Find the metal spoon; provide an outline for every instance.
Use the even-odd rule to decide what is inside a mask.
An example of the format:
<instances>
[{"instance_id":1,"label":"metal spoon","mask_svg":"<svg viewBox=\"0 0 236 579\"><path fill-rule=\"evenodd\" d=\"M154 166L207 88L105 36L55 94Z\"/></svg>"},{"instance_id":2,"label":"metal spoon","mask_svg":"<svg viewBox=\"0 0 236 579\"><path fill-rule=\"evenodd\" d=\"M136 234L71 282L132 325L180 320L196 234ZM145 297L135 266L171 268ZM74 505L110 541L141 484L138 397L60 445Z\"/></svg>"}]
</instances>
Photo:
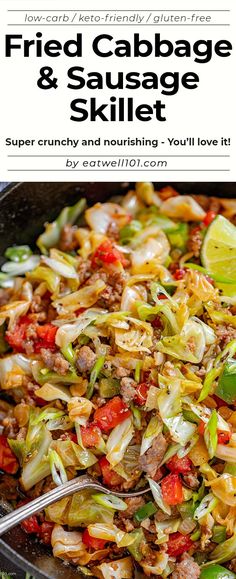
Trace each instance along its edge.
<instances>
[{"instance_id":1,"label":"metal spoon","mask_svg":"<svg viewBox=\"0 0 236 579\"><path fill-rule=\"evenodd\" d=\"M106 494L112 494L112 491L108 489L91 477L86 475L82 475L71 480L61 485L37 498L6 515L0 518L0 536L8 531L13 527L14 527L24 520L57 501L79 491L87 489L91 489L102 492ZM128 493L122 492L115 492L114 494L119 497L126 498L139 496L149 491L147 487L141 490Z\"/></svg>"}]
</instances>

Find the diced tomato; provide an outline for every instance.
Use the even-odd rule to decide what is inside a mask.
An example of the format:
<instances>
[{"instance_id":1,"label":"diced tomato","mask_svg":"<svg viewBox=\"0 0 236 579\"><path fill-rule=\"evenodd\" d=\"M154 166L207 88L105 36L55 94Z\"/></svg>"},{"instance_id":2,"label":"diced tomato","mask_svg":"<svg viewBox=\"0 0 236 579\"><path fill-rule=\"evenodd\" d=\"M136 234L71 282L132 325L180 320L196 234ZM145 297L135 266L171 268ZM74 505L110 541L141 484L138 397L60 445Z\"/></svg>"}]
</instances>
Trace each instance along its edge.
<instances>
[{"instance_id":1,"label":"diced tomato","mask_svg":"<svg viewBox=\"0 0 236 579\"><path fill-rule=\"evenodd\" d=\"M74 433L70 432L66 432L65 435L62 435L61 439L63 439L62 437L66 435L67 435L67 439L68 438L74 442L74 443L78 444L78 442L77 435Z\"/></svg>"},{"instance_id":2,"label":"diced tomato","mask_svg":"<svg viewBox=\"0 0 236 579\"><path fill-rule=\"evenodd\" d=\"M92 548L95 550L100 550L104 549L105 545L107 542L105 540L93 537L90 535L88 529L86 528L83 533L82 536L82 541L88 548Z\"/></svg>"},{"instance_id":3,"label":"diced tomato","mask_svg":"<svg viewBox=\"0 0 236 579\"><path fill-rule=\"evenodd\" d=\"M75 313L77 316L84 312L85 310L86 312L86 308L82 307L78 309L75 311Z\"/></svg>"},{"instance_id":4,"label":"diced tomato","mask_svg":"<svg viewBox=\"0 0 236 579\"><path fill-rule=\"evenodd\" d=\"M46 401L40 397L39 397L35 395L33 397L34 401L35 399L36 405L37 406L42 407L48 404L48 401Z\"/></svg>"},{"instance_id":5,"label":"diced tomato","mask_svg":"<svg viewBox=\"0 0 236 579\"><path fill-rule=\"evenodd\" d=\"M26 331L28 327L32 322L28 316L22 316L18 321L13 330L7 330L6 333L5 338L9 345L16 351L21 353L25 351L23 341L25 340L26 336Z\"/></svg>"},{"instance_id":6,"label":"diced tomato","mask_svg":"<svg viewBox=\"0 0 236 579\"><path fill-rule=\"evenodd\" d=\"M199 234L197 233L202 232L202 227L199 225L196 226L191 229L191 234Z\"/></svg>"},{"instance_id":7,"label":"diced tomato","mask_svg":"<svg viewBox=\"0 0 236 579\"><path fill-rule=\"evenodd\" d=\"M162 480L161 484L163 499L168 505L174 505L181 504L183 501L183 489L182 484L180 478L178 474L172 474L172 473L168 475Z\"/></svg>"},{"instance_id":8,"label":"diced tomato","mask_svg":"<svg viewBox=\"0 0 236 579\"><path fill-rule=\"evenodd\" d=\"M160 316L156 316L151 322L152 327L157 329L161 329L163 326Z\"/></svg>"},{"instance_id":9,"label":"diced tomato","mask_svg":"<svg viewBox=\"0 0 236 579\"><path fill-rule=\"evenodd\" d=\"M231 431L229 431L217 430L218 438L218 444L228 444L228 443L230 439L232 434Z\"/></svg>"},{"instance_id":10,"label":"diced tomato","mask_svg":"<svg viewBox=\"0 0 236 579\"><path fill-rule=\"evenodd\" d=\"M186 456L180 458L176 455L174 455L166 464L167 467L172 473L177 474L182 474L184 475L191 471L192 463L192 461Z\"/></svg>"},{"instance_id":11,"label":"diced tomato","mask_svg":"<svg viewBox=\"0 0 236 579\"><path fill-rule=\"evenodd\" d=\"M198 426L198 430L199 434L203 436L204 434L205 426L205 422L202 420L200 420L200 422Z\"/></svg>"},{"instance_id":12,"label":"diced tomato","mask_svg":"<svg viewBox=\"0 0 236 579\"><path fill-rule=\"evenodd\" d=\"M176 269L176 270L173 276L175 280L179 280L183 279L183 278L185 274L185 270L183 269Z\"/></svg>"},{"instance_id":13,"label":"diced tomato","mask_svg":"<svg viewBox=\"0 0 236 579\"><path fill-rule=\"evenodd\" d=\"M146 401L149 388L149 385L145 383L140 383L137 387L134 399L135 403L141 406L143 406L144 405Z\"/></svg>"},{"instance_id":14,"label":"diced tomato","mask_svg":"<svg viewBox=\"0 0 236 579\"><path fill-rule=\"evenodd\" d=\"M169 535L168 546L167 553L172 557L177 557L181 555L192 547L193 543L189 535L183 535L179 532L177 532Z\"/></svg>"},{"instance_id":15,"label":"diced tomato","mask_svg":"<svg viewBox=\"0 0 236 579\"><path fill-rule=\"evenodd\" d=\"M212 396L215 401L217 405L217 408L219 408L226 405L225 401L221 399L216 395L215 394Z\"/></svg>"},{"instance_id":16,"label":"diced tomato","mask_svg":"<svg viewBox=\"0 0 236 579\"><path fill-rule=\"evenodd\" d=\"M172 197L178 196L179 195L177 191L171 186L168 186L170 185L164 187L160 190L161 196L161 200L163 201L168 199Z\"/></svg>"},{"instance_id":17,"label":"diced tomato","mask_svg":"<svg viewBox=\"0 0 236 579\"><path fill-rule=\"evenodd\" d=\"M216 213L215 212L210 210L210 211L207 212L205 217L203 221L203 222L206 227L210 225L213 220L215 219L216 215Z\"/></svg>"},{"instance_id":18,"label":"diced tomato","mask_svg":"<svg viewBox=\"0 0 236 579\"><path fill-rule=\"evenodd\" d=\"M44 521L41 526L40 529L40 537L43 543L47 545L50 545L51 543L51 539L52 531L54 527L54 523L52 522L50 522Z\"/></svg>"},{"instance_id":19,"label":"diced tomato","mask_svg":"<svg viewBox=\"0 0 236 579\"><path fill-rule=\"evenodd\" d=\"M48 324L41 325L43 326L38 325L36 330L37 332L38 339L35 343L34 348L35 353L37 353L43 348L53 351L56 349L55 340L56 333L58 328L52 324L48 323Z\"/></svg>"},{"instance_id":20,"label":"diced tomato","mask_svg":"<svg viewBox=\"0 0 236 579\"><path fill-rule=\"evenodd\" d=\"M41 532L41 528L38 522L37 516L35 515L33 515L21 522L21 526L24 530L25 532L29 534L34 533L38 534Z\"/></svg>"},{"instance_id":21,"label":"diced tomato","mask_svg":"<svg viewBox=\"0 0 236 579\"><path fill-rule=\"evenodd\" d=\"M205 275L205 279L212 285L214 286L214 280L210 277L211 276Z\"/></svg>"},{"instance_id":22,"label":"diced tomato","mask_svg":"<svg viewBox=\"0 0 236 579\"><path fill-rule=\"evenodd\" d=\"M158 297L157 295L158 299L164 299L162 300L168 299L166 295L162 293L160 293L159 295L158 293Z\"/></svg>"},{"instance_id":23,"label":"diced tomato","mask_svg":"<svg viewBox=\"0 0 236 579\"><path fill-rule=\"evenodd\" d=\"M19 467L18 462L15 455L14 454L9 445L7 439L4 435L0 435L0 469L9 474L15 474L17 471Z\"/></svg>"},{"instance_id":24,"label":"diced tomato","mask_svg":"<svg viewBox=\"0 0 236 579\"><path fill-rule=\"evenodd\" d=\"M32 388L28 388L28 393L32 399L36 402L36 406L42 407L48 404L48 401L45 400L40 397L39 397L35 394L35 390L39 388L39 386L35 384L35 388L33 387L34 385L32 384Z\"/></svg>"},{"instance_id":25,"label":"diced tomato","mask_svg":"<svg viewBox=\"0 0 236 579\"><path fill-rule=\"evenodd\" d=\"M118 260L124 266L128 265L128 261L126 260L121 252L115 248L110 240L106 240L100 244L95 251L92 258L92 264L95 265L100 263L98 262L102 262L104 264L112 264L117 262Z\"/></svg>"},{"instance_id":26,"label":"diced tomato","mask_svg":"<svg viewBox=\"0 0 236 579\"><path fill-rule=\"evenodd\" d=\"M123 400L118 396L116 396L108 402L96 410L94 414L94 420L95 422L103 432L107 432L122 422L131 415L131 412Z\"/></svg>"},{"instance_id":27,"label":"diced tomato","mask_svg":"<svg viewBox=\"0 0 236 579\"><path fill-rule=\"evenodd\" d=\"M112 487L120 485L124 480L121 476L112 469L110 464L106 457L104 455L103 457L99 459L99 463L101 470L104 484L110 487Z\"/></svg>"},{"instance_id":28,"label":"diced tomato","mask_svg":"<svg viewBox=\"0 0 236 579\"><path fill-rule=\"evenodd\" d=\"M22 316L18 321L13 330L7 330L6 335L6 340L12 348L16 351L21 353L25 351L25 347L24 343L26 336L27 329L32 322L29 316ZM39 353L42 347L43 348L49 349L54 352L56 348L55 341L55 336L58 328L49 323L42 325L35 324L35 330L38 336L34 340L34 352Z\"/></svg>"},{"instance_id":29,"label":"diced tomato","mask_svg":"<svg viewBox=\"0 0 236 579\"><path fill-rule=\"evenodd\" d=\"M230 439L232 434L231 431L229 431L217 430L218 438L218 443L221 444L226 444L228 443ZM201 420L199 424L198 429L199 434L203 436L204 434L205 426L205 422ZM225 402L222 404L225 405ZM215 399L215 396L214 397Z\"/></svg>"},{"instance_id":30,"label":"diced tomato","mask_svg":"<svg viewBox=\"0 0 236 579\"><path fill-rule=\"evenodd\" d=\"M84 447L88 448L97 446L99 444L101 435L101 432L97 425L92 423L85 426L86 427L81 426L81 434L82 440Z\"/></svg>"}]
</instances>

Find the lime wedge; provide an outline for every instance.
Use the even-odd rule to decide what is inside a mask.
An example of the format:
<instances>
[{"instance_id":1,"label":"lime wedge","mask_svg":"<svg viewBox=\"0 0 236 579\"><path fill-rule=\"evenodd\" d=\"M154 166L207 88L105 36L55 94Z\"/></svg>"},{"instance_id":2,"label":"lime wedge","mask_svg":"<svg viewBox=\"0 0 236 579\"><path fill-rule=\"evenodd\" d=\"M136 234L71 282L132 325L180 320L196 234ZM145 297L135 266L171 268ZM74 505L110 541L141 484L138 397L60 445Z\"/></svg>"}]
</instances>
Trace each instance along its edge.
<instances>
[{"instance_id":1,"label":"lime wedge","mask_svg":"<svg viewBox=\"0 0 236 579\"><path fill-rule=\"evenodd\" d=\"M224 216L218 215L209 226L203 242L201 253L201 260L204 267L206 268L209 275L216 275L224 277L229 283L236 282L236 227L228 220Z\"/></svg>"}]
</instances>

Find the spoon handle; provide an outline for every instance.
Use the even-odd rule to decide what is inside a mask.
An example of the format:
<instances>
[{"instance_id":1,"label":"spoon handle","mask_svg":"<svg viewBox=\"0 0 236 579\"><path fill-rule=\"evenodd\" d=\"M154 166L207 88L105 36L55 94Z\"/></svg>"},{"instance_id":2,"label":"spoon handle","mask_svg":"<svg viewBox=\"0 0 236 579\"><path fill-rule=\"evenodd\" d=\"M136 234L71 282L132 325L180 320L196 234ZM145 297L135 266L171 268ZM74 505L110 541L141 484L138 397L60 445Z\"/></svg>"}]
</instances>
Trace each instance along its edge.
<instances>
[{"instance_id":1,"label":"spoon handle","mask_svg":"<svg viewBox=\"0 0 236 579\"><path fill-rule=\"evenodd\" d=\"M101 486L94 481L90 481L87 476L82 475L57 487L24 505L4 516L0 520L0 536L25 519L35 514L49 505L78 491L84 490L86 488L93 488L96 490L101 490Z\"/></svg>"},{"instance_id":2,"label":"spoon handle","mask_svg":"<svg viewBox=\"0 0 236 579\"><path fill-rule=\"evenodd\" d=\"M57 487L24 505L4 516L0 520L0 536L8 531L13 527L17 525L24 520L57 501L79 491L90 488L110 495L112 491L86 475L81 475ZM128 493L124 492L115 492L116 496L124 498L140 496L150 490L146 488L141 490Z\"/></svg>"}]
</instances>

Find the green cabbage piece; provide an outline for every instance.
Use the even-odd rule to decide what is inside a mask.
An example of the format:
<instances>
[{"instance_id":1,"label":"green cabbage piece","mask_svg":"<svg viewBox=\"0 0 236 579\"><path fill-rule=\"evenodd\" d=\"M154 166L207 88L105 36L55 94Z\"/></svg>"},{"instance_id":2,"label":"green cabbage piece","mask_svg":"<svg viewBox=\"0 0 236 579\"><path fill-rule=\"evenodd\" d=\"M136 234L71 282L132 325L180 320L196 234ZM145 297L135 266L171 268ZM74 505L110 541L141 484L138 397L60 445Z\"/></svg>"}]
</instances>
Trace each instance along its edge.
<instances>
[{"instance_id":1,"label":"green cabbage piece","mask_svg":"<svg viewBox=\"0 0 236 579\"><path fill-rule=\"evenodd\" d=\"M76 374L75 369L68 371L66 375L57 374L57 373L53 371L43 367L43 365L37 360L33 360L31 365L34 378L38 384L43 385L48 382L53 384L58 383L62 383L70 385L78 383L80 381L80 377Z\"/></svg>"},{"instance_id":2,"label":"green cabbage piece","mask_svg":"<svg viewBox=\"0 0 236 579\"><path fill-rule=\"evenodd\" d=\"M37 245L42 253L46 255L51 247L55 247L59 241L61 232L63 228L67 223L72 225L77 221L78 217L82 214L86 207L86 199L80 199L74 206L68 207L64 207L60 214L54 222L46 224L45 232L40 235L37 240Z\"/></svg>"},{"instance_id":3,"label":"green cabbage piece","mask_svg":"<svg viewBox=\"0 0 236 579\"><path fill-rule=\"evenodd\" d=\"M24 489L27 491L40 481L50 474L50 467L48 457L48 453L52 440L51 434L43 422L33 424L33 419L36 413L33 409L30 416L28 429L25 441L19 441L12 439L8 439L9 445L19 460L22 468L21 483Z\"/></svg>"},{"instance_id":4,"label":"green cabbage piece","mask_svg":"<svg viewBox=\"0 0 236 579\"><path fill-rule=\"evenodd\" d=\"M67 525L71 527L78 527L76 526L86 527L90 524L101 523L110 524L113 522L114 510L108 508L96 503L92 497L93 491L88 490L76 493L72 496L61 500L49 506L46 510L47 519L58 524Z\"/></svg>"},{"instance_id":5,"label":"green cabbage piece","mask_svg":"<svg viewBox=\"0 0 236 579\"><path fill-rule=\"evenodd\" d=\"M131 241L135 234L137 233L142 229L142 225L140 221L136 220L132 220L130 223L121 228L119 234L120 238L119 240L122 245L126 245L127 244Z\"/></svg>"},{"instance_id":6,"label":"green cabbage piece","mask_svg":"<svg viewBox=\"0 0 236 579\"><path fill-rule=\"evenodd\" d=\"M164 423L169 430L172 438L175 442L181 444L181 446L185 446L188 442L192 440L195 433L196 433L197 427L195 424L188 421L184 419L182 413L175 416L168 418L164 419ZM187 453L189 452L189 448L186 452Z\"/></svg>"},{"instance_id":7,"label":"green cabbage piece","mask_svg":"<svg viewBox=\"0 0 236 579\"><path fill-rule=\"evenodd\" d=\"M202 326L193 320L189 319L186 323L182 329L181 333L173 336L164 337L157 345L157 349L161 352L165 353L175 358L176 358L193 363L197 363L201 362L203 355L206 343L204 332ZM190 338L194 343L194 352L190 349L189 344Z\"/></svg>"},{"instance_id":8,"label":"green cabbage piece","mask_svg":"<svg viewBox=\"0 0 236 579\"><path fill-rule=\"evenodd\" d=\"M132 537L134 537L134 542L130 545L127 548L130 553L134 558L135 560L139 562L143 557L143 555L141 549L146 543L146 541L144 533L142 528L138 528L140 529L136 529L130 533L128 534Z\"/></svg>"},{"instance_id":9,"label":"green cabbage piece","mask_svg":"<svg viewBox=\"0 0 236 579\"><path fill-rule=\"evenodd\" d=\"M88 468L97 462L97 459L93 453L89 449L81 447L81 446L70 440L53 440L53 444L52 446L56 451L60 457L65 468L72 466L78 469L83 469Z\"/></svg>"},{"instance_id":10,"label":"green cabbage piece","mask_svg":"<svg viewBox=\"0 0 236 579\"><path fill-rule=\"evenodd\" d=\"M52 270L44 265L40 265L37 267L27 275L27 278L31 281L35 281L39 282L43 281L46 283L48 291L53 294L56 292L59 287L60 281L60 276Z\"/></svg>"}]
</instances>

